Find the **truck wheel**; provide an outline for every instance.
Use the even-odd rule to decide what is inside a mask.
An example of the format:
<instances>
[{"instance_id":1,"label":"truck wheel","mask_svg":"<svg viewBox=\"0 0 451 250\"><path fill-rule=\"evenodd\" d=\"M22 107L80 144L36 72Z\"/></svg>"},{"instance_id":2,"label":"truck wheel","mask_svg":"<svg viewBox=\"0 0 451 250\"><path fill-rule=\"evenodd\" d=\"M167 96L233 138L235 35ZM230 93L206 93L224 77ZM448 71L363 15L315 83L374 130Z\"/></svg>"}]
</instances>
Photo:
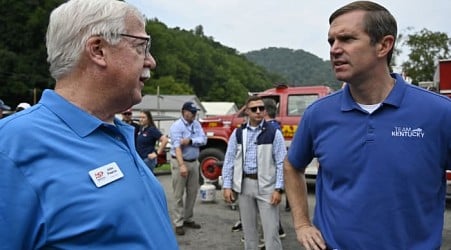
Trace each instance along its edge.
<instances>
[{"instance_id":1,"label":"truck wheel","mask_svg":"<svg viewBox=\"0 0 451 250\"><path fill-rule=\"evenodd\" d=\"M221 174L222 170L222 166L218 166L217 162L223 162L225 154L220 149L214 148L206 148L200 152L199 157L200 167L199 171L200 175L199 182L202 185L204 182L204 178L210 181L218 188L218 179Z\"/></svg>"}]
</instances>

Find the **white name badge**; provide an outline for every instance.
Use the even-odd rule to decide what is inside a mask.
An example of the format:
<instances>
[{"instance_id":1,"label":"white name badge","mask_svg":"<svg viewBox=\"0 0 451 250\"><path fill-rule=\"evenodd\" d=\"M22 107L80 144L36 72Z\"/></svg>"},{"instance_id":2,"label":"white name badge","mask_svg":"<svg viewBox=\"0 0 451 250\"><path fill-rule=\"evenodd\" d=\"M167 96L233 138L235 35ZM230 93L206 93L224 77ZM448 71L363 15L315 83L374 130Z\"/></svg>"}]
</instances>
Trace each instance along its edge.
<instances>
[{"instance_id":1,"label":"white name badge","mask_svg":"<svg viewBox=\"0 0 451 250\"><path fill-rule=\"evenodd\" d=\"M124 176L122 172L116 162L113 162L108 164L92 170L90 171L89 172L90 177L97 187L101 187L119 179L123 177Z\"/></svg>"}]
</instances>

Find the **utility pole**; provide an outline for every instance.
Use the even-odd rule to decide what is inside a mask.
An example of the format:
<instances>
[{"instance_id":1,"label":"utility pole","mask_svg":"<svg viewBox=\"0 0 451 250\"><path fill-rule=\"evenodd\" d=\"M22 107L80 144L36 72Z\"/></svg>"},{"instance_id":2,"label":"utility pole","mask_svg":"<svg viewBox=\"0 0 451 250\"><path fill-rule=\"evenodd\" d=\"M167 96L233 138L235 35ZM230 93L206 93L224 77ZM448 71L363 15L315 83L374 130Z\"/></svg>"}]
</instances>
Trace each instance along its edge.
<instances>
[{"instance_id":1,"label":"utility pole","mask_svg":"<svg viewBox=\"0 0 451 250\"><path fill-rule=\"evenodd\" d=\"M159 130L160 128L160 114L161 116L160 107L160 87L158 84L157 89L157 97L156 95L157 101L157 113L159 117L158 122L157 120L158 128Z\"/></svg>"},{"instance_id":2,"label":"utility pole","mask_svg":"<svg viewBox=\"0 0 451 250\"><path fill-rule=\"evenodd\" d=\"M33 105L36 104L37 100L37 89L35 88L33 88Z\"/></svg>"}]
</instances>

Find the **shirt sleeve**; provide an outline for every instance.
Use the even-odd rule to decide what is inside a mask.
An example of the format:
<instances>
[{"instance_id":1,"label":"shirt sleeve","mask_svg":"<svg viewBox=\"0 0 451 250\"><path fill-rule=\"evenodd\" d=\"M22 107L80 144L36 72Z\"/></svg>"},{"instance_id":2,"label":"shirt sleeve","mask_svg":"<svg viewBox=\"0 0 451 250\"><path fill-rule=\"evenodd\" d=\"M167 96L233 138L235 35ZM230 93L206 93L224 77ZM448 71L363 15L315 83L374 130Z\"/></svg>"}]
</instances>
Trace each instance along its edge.
<instances>
[{"instance_id":1,"label":"shirt sleeve","mask_svg":"<svg viewBox=\"0 0 451 250\"><path fill-rule=\"evenodd\" d=\"M280 130L276 130L276 132L273 144L273 152L274 158L276 165L276 183L275 188L278 188L283 189L284 187L283 170L283 163L284 159L286 156L287 152L285 144L284 138Z\"/></svg>"},{"instance_id":2,"label":"shirt sleeve","mask_svg":"<svg viewBox=\"0 0 451 250\"><path fill-rule=\"evenodd\" d=\"M201 147L207 143L207 138L199 122L198 121L194 121L194 125L193 123L195 133L194 134L191 138L193 146Z\"/></svg>"},{"instance_id":3,"label":"shirt sleeve","mask_svg":"<svg viewBox=\"0 0 451 250\"><path fill-rule=\"evenodd\" d=\"M180 142L183 136L183 129L181 129L181 122L182 121L178 120L170 127L170 134L171 144L173 148L181 147L180 146Z\"/></svg>"},{"instance_id":4,"label":"shirt sleeve","mask_svg":"<svg viewBox=\"0 0 451 250\"><path fill-rule=\"evenodd\" d=\"M235 156L237 148L236 132L236 128L232 133L229 139L222 169L223 184L223 188L230 188L232 187L233 177L233 173Z\"/></svg>"},{"instance_id":5,"label":"shirt sleeve","mask_svg":"<svg viewBox=\"0 0 451 250\"><path fill-rule=\"evenodd\" d=\"M44 233L44 223L42 211L38 197L31 185L17 166L8 158L4 154L0 153L1 170L0 179L0 235L1 249L37 249L45 236Z\"/></svg>"},{"instance_id":6,"label":"shirt sleeve","mask_svg":"<svg viewBox=\"0 0 451 250\"><path fill-rule=\"evenodd\" d=\"M292 166L297 169L305 169L314 157L313 141L311 133L310 126L312 111L311 106L305 111L293 138L292 142L288 151L288 159Z\"/></svg>"}]
</instances>

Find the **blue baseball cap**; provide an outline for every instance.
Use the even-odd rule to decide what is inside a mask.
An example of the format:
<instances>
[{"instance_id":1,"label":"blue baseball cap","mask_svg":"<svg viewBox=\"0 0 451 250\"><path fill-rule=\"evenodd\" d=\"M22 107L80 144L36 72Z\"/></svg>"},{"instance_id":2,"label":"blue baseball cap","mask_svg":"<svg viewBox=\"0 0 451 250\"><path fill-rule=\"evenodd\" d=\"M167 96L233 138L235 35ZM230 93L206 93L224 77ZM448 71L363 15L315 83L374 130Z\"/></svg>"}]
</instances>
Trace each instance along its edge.
<instances>
[{"instance_id":1,"label":"blue baseball cap","mask_svg":"<svg viewBox=\"0 0 451 250\"><path fill-rule=\"evenodd\" d=\"M182 110L187 110L193 113L195 113L201 109L199 109L197 108L194 103L189 101L190 102L185 102L183 105Z\"/></svg>"}]
</instances>

